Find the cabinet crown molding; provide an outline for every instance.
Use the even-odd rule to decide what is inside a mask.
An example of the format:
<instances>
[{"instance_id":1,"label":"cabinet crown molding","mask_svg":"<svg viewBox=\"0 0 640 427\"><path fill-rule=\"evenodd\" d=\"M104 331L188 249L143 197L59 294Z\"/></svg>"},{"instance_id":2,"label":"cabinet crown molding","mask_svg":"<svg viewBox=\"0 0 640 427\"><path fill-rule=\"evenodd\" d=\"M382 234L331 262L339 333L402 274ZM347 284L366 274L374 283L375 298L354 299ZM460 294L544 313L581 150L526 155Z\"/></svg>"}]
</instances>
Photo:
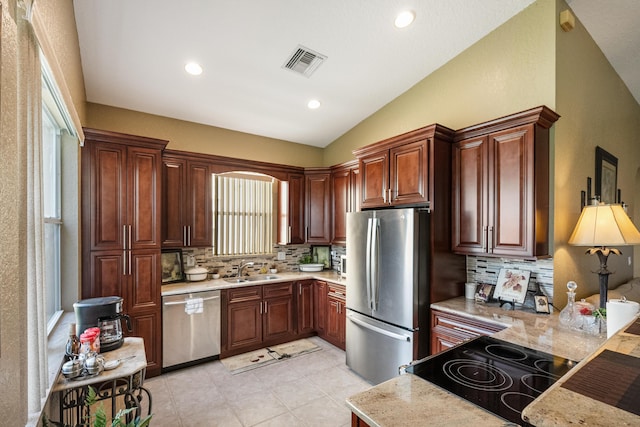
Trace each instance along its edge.
<instances>
[{"instance_id":1,"label":"cabinet crown molding","mask_svg":"<svg viewBox=\"0 0 640 427\"><path fill-rule=\"evenodd\" d=\"M561 116L545 106L538 106L538 107L512 114L485 122L469 126L455 131L454 141L456 142L519 126L533 123L545 129L550 128Z\"/></svg>"}]
</instances>

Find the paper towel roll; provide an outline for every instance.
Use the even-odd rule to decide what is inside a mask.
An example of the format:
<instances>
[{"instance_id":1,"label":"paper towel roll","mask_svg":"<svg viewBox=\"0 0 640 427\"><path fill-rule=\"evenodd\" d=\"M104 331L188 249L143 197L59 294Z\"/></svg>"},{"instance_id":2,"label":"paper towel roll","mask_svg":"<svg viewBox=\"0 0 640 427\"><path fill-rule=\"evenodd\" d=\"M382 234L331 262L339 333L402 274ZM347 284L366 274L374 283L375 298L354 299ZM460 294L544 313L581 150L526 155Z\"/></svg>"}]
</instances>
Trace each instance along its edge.
<instances>
[{"instance_id":1,"label":"paper towel roll","mask_svg":"<svg viewBox=\"0 0 640 427\"><path fill-rule=\"evenodd\" d=\"M610 337L633 320L640 310L640 304L633 301L625 301L618 299L612 299L606 303L607 323L607 337Z\"/></svg>"}]
</instances>

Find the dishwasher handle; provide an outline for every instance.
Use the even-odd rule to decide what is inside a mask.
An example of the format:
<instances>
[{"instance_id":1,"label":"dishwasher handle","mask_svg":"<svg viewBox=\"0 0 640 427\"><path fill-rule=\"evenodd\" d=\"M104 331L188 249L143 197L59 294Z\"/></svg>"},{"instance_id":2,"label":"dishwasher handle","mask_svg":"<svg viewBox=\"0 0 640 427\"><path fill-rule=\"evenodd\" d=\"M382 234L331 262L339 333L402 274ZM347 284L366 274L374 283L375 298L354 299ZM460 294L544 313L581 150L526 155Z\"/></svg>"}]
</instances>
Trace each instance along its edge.
<instances>
[{"instance_id":1,"label":"dishwasher handle","mask_svg":"<svg viewBox=\"0 0 640 427\"><path fill-rule=\"evenodd\" d=\"M186 304L188 300L184 299L186 300L179 301L175 301L165 302L162 304L168 306L179 305L184 305ZM220 299L220 296L214 296L210 297L202 298L202 302L216 299Z\"/></svg>"}]
</instances>

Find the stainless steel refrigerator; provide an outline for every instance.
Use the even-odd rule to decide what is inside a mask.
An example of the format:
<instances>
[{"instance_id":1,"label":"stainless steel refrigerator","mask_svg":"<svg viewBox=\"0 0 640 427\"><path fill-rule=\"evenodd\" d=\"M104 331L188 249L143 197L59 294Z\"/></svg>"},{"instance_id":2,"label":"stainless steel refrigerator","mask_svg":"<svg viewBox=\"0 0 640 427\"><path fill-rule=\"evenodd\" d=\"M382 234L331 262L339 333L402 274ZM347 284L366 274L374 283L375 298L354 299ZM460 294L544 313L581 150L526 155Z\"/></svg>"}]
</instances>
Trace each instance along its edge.
<instances>
[{"instance_id":1,"label":"stainless steel refrigerator","mask_svg":"<svg viewBox=\"0 0 640 427\"><path fill-rule=\"evenodd\" d=\"M388 209L384 210L347 213L347 241L346 360L348 367L374 385L398 375L399 367L427 355L429 344L429 270L432 264L430 260L430 214L425 209Z\"/></svg>"}]
</instances>

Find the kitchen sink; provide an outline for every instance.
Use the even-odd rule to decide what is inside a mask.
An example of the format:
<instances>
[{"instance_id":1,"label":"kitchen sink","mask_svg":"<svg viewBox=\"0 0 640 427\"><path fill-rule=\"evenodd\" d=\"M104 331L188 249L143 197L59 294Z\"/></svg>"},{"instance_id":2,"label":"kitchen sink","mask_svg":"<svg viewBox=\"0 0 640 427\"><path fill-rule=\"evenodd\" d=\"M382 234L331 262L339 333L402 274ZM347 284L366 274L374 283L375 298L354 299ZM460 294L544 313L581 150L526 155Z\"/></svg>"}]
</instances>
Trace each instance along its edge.
<instances>
[{"instance_id":1,"label":"kitchen sink","mask_svg":"<svg viewBox=\"0 0 640 427\"><path fill-rule=\"evenodd\" d=\"M226 278L224 280L229 283L241 283L261 281L269 280L273 280L280 279L282 276L274 275L259 275L255 276L247 276L240 278L236 277Z\"/></svg>"}]
</instances>

